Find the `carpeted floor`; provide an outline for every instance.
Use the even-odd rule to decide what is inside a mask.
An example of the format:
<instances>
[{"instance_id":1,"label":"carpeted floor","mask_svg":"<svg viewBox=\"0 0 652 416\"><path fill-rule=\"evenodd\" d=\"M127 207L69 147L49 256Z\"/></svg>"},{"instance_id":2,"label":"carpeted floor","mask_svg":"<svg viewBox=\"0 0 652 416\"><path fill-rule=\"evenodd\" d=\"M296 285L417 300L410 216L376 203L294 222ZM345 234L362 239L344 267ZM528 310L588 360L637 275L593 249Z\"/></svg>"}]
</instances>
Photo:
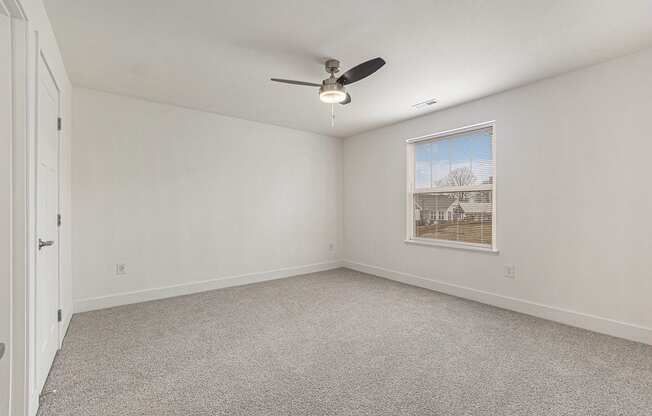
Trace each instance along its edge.
<instances>
[{"instance_id":1,"label":"carpeted floor","mask_svg":"<svg viewBox=\"0 0 652 416\"><path fill-rule=\"evenodd\" d=\"M57 390L43 397L40 416L167 415L533 415L652 415L652 347L621 340L343 269L297 277L75 315L44 390Z\"/></svg>"}]
</instances>

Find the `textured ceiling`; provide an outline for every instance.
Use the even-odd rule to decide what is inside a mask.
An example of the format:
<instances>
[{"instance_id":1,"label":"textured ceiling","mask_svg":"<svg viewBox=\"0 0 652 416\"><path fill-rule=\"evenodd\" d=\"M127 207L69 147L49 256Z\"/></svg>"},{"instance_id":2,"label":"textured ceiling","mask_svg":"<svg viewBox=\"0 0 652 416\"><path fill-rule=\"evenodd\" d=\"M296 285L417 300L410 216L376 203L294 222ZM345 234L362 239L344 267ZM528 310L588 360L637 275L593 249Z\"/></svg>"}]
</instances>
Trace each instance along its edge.
<instances>
[{"instance_id":1,"label":"textured ceiling","mask_svg":"<svg viewBox=\"0 0 652 416\"><path fill-rule=\"evenodd\" d=\"M419 0L293 1L137 0L44 0L73 84L262 122L343 137L454 105L559 73L652 46L652 0L605 1L595 0L459 0L455 1ZM349 87L354 102L347 106L336 106L336 127L330 125L330 106L320 102L316 89L271 83L269 77L289 78L318 82L326 76L322 64L328 56L341 60L343 70L378 55L388 62L377 74ZM412 109L412 104L435 97L439 103L424 110Z\"/></svg>"}]
</instances>

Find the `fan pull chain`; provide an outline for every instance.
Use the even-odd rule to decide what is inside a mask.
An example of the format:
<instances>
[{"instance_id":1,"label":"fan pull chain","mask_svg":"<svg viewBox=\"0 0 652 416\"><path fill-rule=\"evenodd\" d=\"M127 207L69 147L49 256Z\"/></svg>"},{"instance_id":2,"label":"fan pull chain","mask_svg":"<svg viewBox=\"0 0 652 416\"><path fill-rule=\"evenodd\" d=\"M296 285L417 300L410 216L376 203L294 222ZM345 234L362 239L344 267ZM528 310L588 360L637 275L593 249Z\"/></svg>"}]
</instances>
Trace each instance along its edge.
<instances>
[{"instance_id":1,"label":"fan pull chain","mask_svg":"<svg viewBox=\"0 0 652 416\"><path fill-rule=\"evenodd\" d=\"M334 104L331 104L331 127L333 128L335 125L335 117L334 108Z\"/></svg>"}]
</instances>

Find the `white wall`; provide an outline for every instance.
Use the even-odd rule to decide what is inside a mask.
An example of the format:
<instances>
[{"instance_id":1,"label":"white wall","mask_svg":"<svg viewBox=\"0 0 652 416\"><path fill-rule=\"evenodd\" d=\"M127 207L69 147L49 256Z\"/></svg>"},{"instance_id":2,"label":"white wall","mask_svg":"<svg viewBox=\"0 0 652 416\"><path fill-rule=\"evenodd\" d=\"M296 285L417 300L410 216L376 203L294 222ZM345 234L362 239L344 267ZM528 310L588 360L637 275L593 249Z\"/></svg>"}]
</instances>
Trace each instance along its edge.
<instances>
[{"instance_id":1,"label":"white wall","mask_svg":"<svg viewBox=\"0 0 652 416\"><path fill-rule=\"evenodd\" d=\"M75 251L73 263L75 305L78 311L208 289L224 285L224 278L252 274L241 282L331 267L338 258L341 238L341 139L134 99L75 87L73 102L74 117L72 188L74 217L73 244ZM127 275L115 276L116 263L127 264ZM211 279L219 281L198 284Z\"/></svg>"},{"instance_id":2,"label":"white wall","mask_svg":"<svg viewBox=\"0 0 652 416\"><path fill-rule=\"evenodd\" d=\"M652 343L652 275L650 270L652 247L652 193L649 186L652 148L650 117L652 110L652 49L639 53L347 139L344 146L344 216L345 253L352 267L597 330ZM405 244L405 139L490 120L496 120L497 172L497 231L498 255ZM517 265L517 280L503 278L504 264Z\"/></svg>"},{"instance_id":3,"label":"white wall","mask_svg":"<svg viewBox=\"0 0 652 416\"><path fill-rule=\"evenodd\" d=\"M652 148L646 123L652 103L652 49L364 134L341 141L333 138L83 89L74 89L73 194L74 299L78 311L156 298L331 267L342 257L354 268L610 334L652 343L652 281L649 270L652 194L647 192L649 155ZM405 139L489 120L496 120L497 174L497 238L499 255L405 244ZM503 265L516 264L517 279L503 278ZM115 276L115 263L127 264L127 276Z\"/></svg>"}]
</instances>

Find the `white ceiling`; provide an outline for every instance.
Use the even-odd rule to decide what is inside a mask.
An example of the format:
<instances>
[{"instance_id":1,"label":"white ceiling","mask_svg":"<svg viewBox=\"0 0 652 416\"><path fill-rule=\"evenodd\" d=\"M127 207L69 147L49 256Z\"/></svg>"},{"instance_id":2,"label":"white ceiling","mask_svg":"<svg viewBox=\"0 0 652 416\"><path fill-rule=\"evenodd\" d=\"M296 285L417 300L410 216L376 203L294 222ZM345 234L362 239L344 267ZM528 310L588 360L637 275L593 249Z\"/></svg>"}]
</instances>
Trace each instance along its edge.
<instances>
[{"instance_id":1,"label":"white ceiling","mask_svg":"<svg viewBox=\"0 0 652 416\"><path fill-rule=\"evenodd\" d=\"M328 0L192 0L44 0L73 84L247 119L343 137L416 116L644 48L652 44L652 1L648 0L440 0ZM317 82L326 77L322 64L327 56L339 59L344 70L376 55L384 58L388 64L373 76L348 87L354 101L349 106L336 106L336 127L330 127L330 107L320 102L316 89L271 83L269 77L289 78ZM425 110L415 110L410 105L435 97L440 103Z\"/></svg>"}]
</instances>

